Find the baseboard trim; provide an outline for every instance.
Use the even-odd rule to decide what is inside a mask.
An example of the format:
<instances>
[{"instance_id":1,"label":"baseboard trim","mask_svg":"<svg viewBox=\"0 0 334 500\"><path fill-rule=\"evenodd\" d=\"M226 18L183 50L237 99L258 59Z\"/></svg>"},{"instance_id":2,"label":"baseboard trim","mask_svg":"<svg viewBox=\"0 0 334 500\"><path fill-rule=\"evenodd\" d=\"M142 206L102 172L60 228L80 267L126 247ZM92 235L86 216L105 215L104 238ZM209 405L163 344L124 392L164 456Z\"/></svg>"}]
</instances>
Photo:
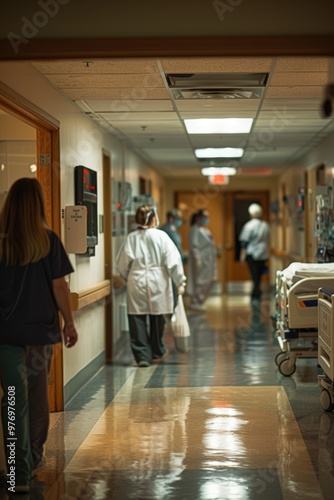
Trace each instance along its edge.
<instances>
[{"instance_id":1,"label":"baseboard trim","mask_svg":"<svg viewBox=\"0 0 334 500\"><path fill-rule=\"evenodd\" d=\"M92 378L105 364L106 360L105 351L103 351L87 365L83 368L65 385L64 390L64 403L65 407L69 404L73 397L77 395L78 393Z\"/></svg>"},{"instance_id":2,"label":"baseboard trim","mask_svg":"<svg viewBox=\"0 0 334 500\"><path fill-rule=\"evenodd\" d=\"M115 355L114 357L114 361L115 359L116 361L126 348L128 343L129 343L129 332L127 332L123 331L115 343L114 348Z\"/></svg>"}]
</instances>

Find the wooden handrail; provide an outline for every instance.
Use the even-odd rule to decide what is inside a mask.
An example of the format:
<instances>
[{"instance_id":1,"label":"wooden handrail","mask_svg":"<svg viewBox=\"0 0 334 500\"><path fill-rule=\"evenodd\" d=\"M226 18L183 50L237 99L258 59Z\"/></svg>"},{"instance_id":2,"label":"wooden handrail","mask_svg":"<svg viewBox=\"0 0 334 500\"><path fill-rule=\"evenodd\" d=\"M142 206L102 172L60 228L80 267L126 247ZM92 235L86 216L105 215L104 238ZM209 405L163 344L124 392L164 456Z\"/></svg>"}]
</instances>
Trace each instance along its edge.
<instances>
[{"instance_id":1,"label":"wooden handrail","mask_svg":"<svg viewBox=\"0 0 334 500\"><path fill-rule=\"evenodd\" d=\"M104 280L96 285L87 289L76 292L70 292L72 310L75 311L95 302L109 295L110 295L111 285L110 280Z\"/></svg>"}]
</instances>

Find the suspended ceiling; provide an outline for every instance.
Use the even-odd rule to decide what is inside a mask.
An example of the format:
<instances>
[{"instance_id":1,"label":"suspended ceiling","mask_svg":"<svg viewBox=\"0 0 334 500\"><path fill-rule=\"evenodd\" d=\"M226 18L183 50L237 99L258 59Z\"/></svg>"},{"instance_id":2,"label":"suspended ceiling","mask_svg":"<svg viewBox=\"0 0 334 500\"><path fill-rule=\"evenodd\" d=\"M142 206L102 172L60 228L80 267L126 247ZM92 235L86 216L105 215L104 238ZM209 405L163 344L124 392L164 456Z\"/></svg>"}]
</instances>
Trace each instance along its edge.
<instances>
[{"instance_id":1,"label":"suspended ceiling","mask_svg":"<svg viewBox=\"0 0 334 500\"><path fill-rule=\"evenodd\" d=\"M64 60L33 63L35 67L63 94L107 131L115 135L165 176L189 176L200 175L200 168L210 163L197 160L194 153L195 148L218 147L242 147L245 155L239 160L224 160L215 164L237 166L239 175L275 175L321 143L334 129L334 117L324 118L321 112L325 86L330 82L329 75L333 61L327 58L276 57L249 58L196 58ZM218 74L235 73L268 73L268 80L259 98L240 98L227 96L196 98L184 99L176 97L168 85L167 74ZM191 118L240 118L253 118L254 122L250 134L221 134L187 135L183 120Z\"/></svg>"}]
</instances>

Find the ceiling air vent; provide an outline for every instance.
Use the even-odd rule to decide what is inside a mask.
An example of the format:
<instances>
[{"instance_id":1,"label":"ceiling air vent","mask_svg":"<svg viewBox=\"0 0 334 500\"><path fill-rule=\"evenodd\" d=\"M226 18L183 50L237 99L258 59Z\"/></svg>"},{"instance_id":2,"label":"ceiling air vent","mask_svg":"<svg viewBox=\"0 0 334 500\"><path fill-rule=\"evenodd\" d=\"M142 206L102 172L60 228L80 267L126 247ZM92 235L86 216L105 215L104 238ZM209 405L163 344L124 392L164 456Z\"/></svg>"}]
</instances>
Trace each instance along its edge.
<instances>
[{"instance_id":1,"label":"ceiling air vent","mask_svg":"<svg viewBox=\"0 0 334 500\"><path fill-rule=\"evenodd\" d=\"M268 80L268 73L199 73L195 74L166 74L168 84L175 99L258 99L260 98Z\"/></svg>"}]
</instances>

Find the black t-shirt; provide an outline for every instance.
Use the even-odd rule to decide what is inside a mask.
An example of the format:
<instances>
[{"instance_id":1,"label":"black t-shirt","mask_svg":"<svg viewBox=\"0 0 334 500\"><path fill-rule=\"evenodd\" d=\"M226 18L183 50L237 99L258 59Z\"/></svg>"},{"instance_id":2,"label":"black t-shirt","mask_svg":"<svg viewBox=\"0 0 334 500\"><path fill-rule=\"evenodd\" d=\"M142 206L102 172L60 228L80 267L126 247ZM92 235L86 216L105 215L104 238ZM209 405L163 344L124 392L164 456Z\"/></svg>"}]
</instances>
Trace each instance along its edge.
<instances>
[{"instance_id":1,"label":"black t-shirt","mask_svg":"<svg viewBox=\"0 0 334 500\"><path fill-rule=\"evenodd\" d=\"M0 262L0 344L19 345L40 345L53 344L61 341L61 335L58 317L58 310L53 293L52 281L73 272L73 268L69 260L65 250L59 238L54 232L50 231L50 252L46 257L35 263L31 263L26 266L9 266L4 262Z\"/></svg>"}]
</instances>

